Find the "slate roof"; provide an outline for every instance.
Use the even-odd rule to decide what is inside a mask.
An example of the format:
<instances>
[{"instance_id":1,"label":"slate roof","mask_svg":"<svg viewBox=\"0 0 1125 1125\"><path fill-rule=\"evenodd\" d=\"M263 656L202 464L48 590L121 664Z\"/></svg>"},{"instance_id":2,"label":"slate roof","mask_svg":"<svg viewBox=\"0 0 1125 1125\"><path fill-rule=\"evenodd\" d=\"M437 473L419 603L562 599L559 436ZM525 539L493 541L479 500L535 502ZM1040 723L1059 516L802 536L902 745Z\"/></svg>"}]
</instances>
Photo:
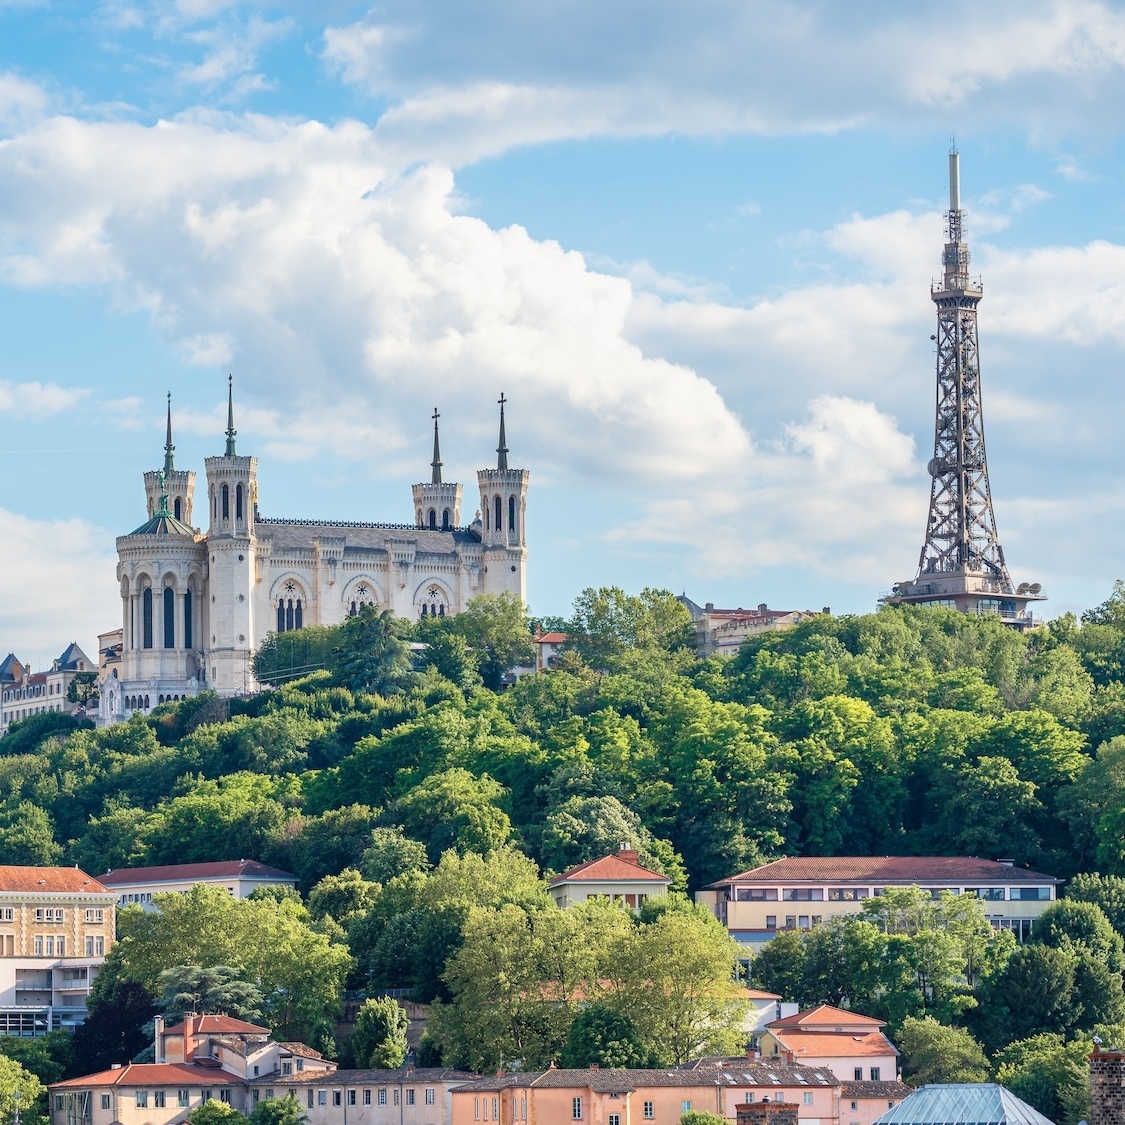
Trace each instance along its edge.
<instances>
[{"instance_id":1,"label":"slate roof","mask_svg":"<svg viewBox=\"0 0 1125 1125\"><path fill-rule=\"evenodd\" d=\"M154 1087L163 1086L184 1087L190 1085L208 1087L225 1084L242 1085L244 1080L237 1075L221 1070L204 1067L194 1064L159 1063L143 1064L128 1063L120 1067L52 1084L49 1088L55 1090L94 1087Z\"/></svg>"},{"instance_id":2,"label":"slate roof","mask_svg":"<svg viewBox=\"0 0 1125 1125\"><path fill-rule=\"evenodd\" d=\"M898 1080L882 1080L880 1081L846 1081L841 1083L840 1092L841 1100L901 1100L914 1092L913 1088Z\"/></svg>"},{"instance_id":3,"label":"slate roof","mask_svg":"<svg viewBox=\"0 0 1125 1125\"><path fill-rule=\"evenodd\" d=\"M682 1068L664 1069L557 1069L484 1078L456 1088L463 1092L495 1092L514 1087L589 1089L597 1093L625 1093L652 1087L779 1086L838 1086L838 1081L830 1070L785 1063L773 1065L760 1060L742 1059L701 1059Z\"/></svg>"},{"instance_id":4,"label":"slate roof","mask_svg":"<svg viewBox=\"0 0 1125 1125\"><path fill-rule=\"evenodd\" d=\"M224 861L188 864L116 869L101 877L101 881L108 886L129 885L195 879L252 877L257 878L283 878L296 881L296 876L253 860L240 859L236 861Z\"/></svg>"},{"instance_id":5,"label":"slate roof","mask_svg":"<svg viewBox=\"0 0 1125 1125\"><path fill-rule=\"evenodd\" d=\"M1054 1125L1050 1120L1002 1086L995 1084L950 1084L925 1086L911 1094L895 1107L889 1109L876 1120L875 1125Z\"/></svg>"},{"instance_id":6,"label":"slate roof","mask_svg":"<svg viewBox=\"0 0 1125 1125\"><path fill-rule=\"evenodd\" d=\"M101 882L75 867L0 866L0 893L77 893L102 895L112 893Z\"/></svg>"},{"instance_id":7,"label":"slate roof","mask_svg":"<svg viewBox=\"0 0 1125 1125\"><path fill-rule=\"evenodd\" d=\"M0 680L5 681L14 681L16 678L14 671L15 666L19 665L22 671L22 664L13 653L9 653L0 664Z\"/></svg>"},{"instance_id":8,"label":"slate roof","mask_svg":"<svg viewBox=\"0 0 1125 1125\"><path fill-rule=\"evenodd\" d=\"M976 857L958 857L876 856L872 857L789 857L780 859L711 884L709 889L721 888L731 883L769 883L799 882L822 883L864 883L870 885L948 883L971 885L978 883L1026 883L1059 884L1062 880L1030 870Z\"/></svg>"},{"instance_id":9,"label":"slate roof","mask_svg":"<svg viewBox=\"0 0 1125 1125\"><path fill-rule=\"evenodd\" d=\"M83 663L91 670L96 670L96 666L83 651L76 642L72 642L57 659L58 669L66 671L76 671L79 663Z\"/></svg>"},{"instance_id":10,"label":"slate roof","mask_svg":"<svg viewBox=\"0 0 1125 1125\"><path fill-rule=\"evenodd\" d=\"M392 1069L338 1069L326 1075L323 1071L304 1071L279 1077L276 1073L249 1079L250 1086L290 1086L314 1084L329 1085L389 1085L410 1082L420 1084L454 1081L474 1082L480 1077L474 1073L445 1068Z\"/></svg>"},{"instance_id":11,"label":"slate roof","mask_svg":"<svg viewBox=\"0 0 1125 1125\"><path fill-rule=\"evenodd\" d=\"M480 548L480 539L468 529L460 528L448 531L398 524L268 518L258 517L255 526L258 537L271 541L275 553L283 553L288 550L310 549L312 539L319 535L345 539L345 550L388 550L388 541L406 541L416 543L416 552L424 554L452 554L462 547Z\"/></svg>"},{"instance_id":12,"label":"slate roof","mask_svg":"<svg viewBox=\"0 0 1125 1125\"><path fill-rule=\"evenodd\" d=\"M554 886L573 881L584 882L649 881L670 885L671 881L668 877L644 868L638 864L622 859L618 854L612 854L576 866L553 878L549 885Z\"/></svg>"}]
</instances>

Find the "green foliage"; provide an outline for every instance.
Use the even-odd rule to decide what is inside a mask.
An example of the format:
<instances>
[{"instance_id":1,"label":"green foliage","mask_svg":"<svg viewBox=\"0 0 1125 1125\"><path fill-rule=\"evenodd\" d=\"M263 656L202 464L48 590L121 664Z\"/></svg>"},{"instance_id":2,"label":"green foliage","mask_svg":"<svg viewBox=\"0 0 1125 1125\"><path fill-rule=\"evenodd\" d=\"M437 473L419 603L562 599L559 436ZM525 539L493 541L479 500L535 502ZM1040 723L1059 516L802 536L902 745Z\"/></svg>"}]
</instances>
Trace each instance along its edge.
<instances>
[{"instance_id":1,"label":"green foliage","mask_svg":"<svg viewBox=\"0 0 1125 1125\"><path fill-rule=\"evenodd\" d=\"M160 973L158 980L161 995L158 1003L167 1026L181 1022L188 1013L221 1013L259 1025L263 1018L264 999L261 990L254 984L242 978L238 970L228 965L217 965L206 967L185 964L174 966Z\"/></svg>"},{"instance_id":2,"label":"green foliage","mask_svg":"<svg viewBox=\"0 0 1125 1125\"><path fill-rule=\"evenodd\" d=\"M367 878L379 883L385 883L400 875L424 871L428 865L425 845L406 837L400 827L378 827L372 830L369 843L360 859L360 867Z\"/></svg>"},{"instance_id":3,"label":"green foliage","mask_svg":"<svg viewBox=\"0 0 1125 1125\"><path fill-rule=\"evenodd\" d=\"M499 689L503 675L515 666L533 664L535 652L525 608L515 593L479 595L470 600L465 610L455 617L447 618L445 629L460 636L474 656L478 671L486 687L494 691ZM448 676L460 687L472 686L466 682L464 674ZM451 673L462 660L459 656L456 663L445 664Z\"/></svg>"},{"instance_id":4,"label":"green foliage","mask_svg":"<svg viewBox=\"0 0 1125 1125\"><path fill-rule=\"evenodd\" d=\"M700 1110L690 1110L681 1114L680 1125L727 1125L730 1119L720 1115Z\"/></svg>"},{"instance_id":5,"label":"green foliage","mask_svg":"<svg viewBox=\"0 0 1125 1125\"><path fill-rule=\"evenodd\" d=\"M47 1121L45 1098L46 1088L44 1083L32 1072L8 1055L0 1053L0 1118L11 1121L18 1101L21 1118L33 1125L37 1121ZM0 1040L0 1046L4 1045L5 1040Z\"/></svg>"},{"instance_id":6,"label":"green foliage","mask_svg":"<svg viewBox=\"0 0 1125 1125\"><path fill-rule=\"evenodd\" d=\"M303 1125L309 1119L292 1094L282 1098L263 1098L253 1107L248 1120L254 1125Z\"/></svg>"},{"instance_id":7,"label":"green foliage","mask_svg":"<svg viewBox=\"0 0 1125 1125\"><path fill-rule=\"evenodd\" d=\"M357 1013L354 1029L348 1043L355 1066L362 1068L393 1069L400 1067L405 1059L408 1049L406 1033L409 1023L406 1011L390 996L377 999L367 999Z\"/></svg>"},{"instance_id":8,"label":"green foliage","mask_svg":"<svg viewBox=\"0 0 1125 1125\"><path fill-rule=\"evenodd\" d=\"M397 620L389 610L380 610L373 606L365 606L356 614L347 618L341 626L330 664L335 679L353 691L370 691L385 694L403 690L410 678L411 664L408 646L403 639L404 623Z\"/></svg>"},{"instance_id":9,"label":"green foliage","mask_svg":"<svg viewBox=\"0 0 1125 1125\"><path fill-rule=\"evenodd\" d=\"M261 683L274 685L301 678L312 672L330 667L336 647L341 643L341 626L307 626L300 629L289 630L281 633L270 632L254 657L254 675Z\"/></svg>"},{"instance_id":10,"label":"green foliage","mask_svg":"<svg viewBox=\"0 0 1125 1125\"><path fill-rule=\"evenodd\" d=\"M503 846L511 838L511 821L501 805L506 795L505 789L486 774L476 777L464 768L454 768L430 776L407 792L395 803L392 814L402 825L407 834L425 843L430 861L434 862L451 847L461 853L472 852L486 854Z\"/></svg>"},{"instance_id":11,"label":"green foliage","mask_svg":"<svg viewBox=\"0 0 1125 1125\"><path fill-rule=\"evenodd\" d=\"M1101 875L1094 873L1080 873L1071 880L1066 889L1066 896L1068 900L1093 903L1100 907L1109 922L1118 933L1125 936L1125 878L1114 875Z\"/></svg>"},{"instance_id":12,"label":"green foliage","mask_svg":"<svg viewBox=\"0 0 1125 1125\"><path fill-rule=\"evenodd\" d=\"M999 1052L994 1059L995 1079L1050 1120L1065 1125L1074 1125L1090 1116L1090 1092L1088 1056L1090 1043L1080 1040L1068 1044L1061 1035L1045 1033L1012 1043Z\"/></svg>"},{"instance_id":13,"label":"green foliage","mask_svg":"<svg viewBox=\"0 0 1125 1125\"><path fill-rule=\"evenodd\" d=\"M123 910L119 916L119 940L107 960L118 963L122 978L134 980L155 994L164 966L185 961L205 967L230 966L260 989L265 999L267 1020L279 1038L305 1041L320 1048L330 1046L333 1019L340 1007L342 985L352 963L348 951L309 927L307 911L293 899L233 899L225 890L200 884L183 894L170 893L155 900L159 910L148 912Z\"/></svg>"},{"instance_id":14,"label":"green foliage","mask_svg":"<svg viewBox=\"0 0 1125 1125\"><path fill-rule=\"evenodd\" d=\"M564 1068L583 1069L595 1064L604 1068L642 1068L649 1064L649 1056L629 1015L604 1004L595 1003L583 1008L574 1019L569 1028L560 1061Z\"/></svg>"},{"instance_id":15,"label":"green foliage","mask_svg":"<svg viewBox=\"0 0 1125 1125\"><path fill-rule=\"evenodd\" d=\"M936 1083L982 1083L989 1077L989 1065L981 1047L967 1030L946 1026L929 1016L918 1018L908 1016L904 1020L898 1038L903 1058L903 1072L905 1081L916 1087Z\"/></svg>"},{"instance_id":16,"label":"green foliage","mask_svg":"<svg viewBox=\"0 0 1125 1125\"><path fill-rule=\"evenodd\" d=\"M61 1031L52 1031L43 1036L34 1038L21 1038L6 1036L0 1039L0 1054L17 1063L47 1086L69 1076L74 1067L74 1054L70 1033Z\"/></svg>"},{"instance_id":17,"label":"green foliage","mask_svg":"<svg viewBox=\"0 0 1125 1125\"><path fill-rule=\"evenodd\" d=\"M157 1012L152 990L144 984L129 978L122 972L120 958L110 956L97 976L87 1002L88 1016L74 1031L72 1041L76 1073L86 1074L107 1069L113 1064L127 1062L151 1044L151 1037L142 1030Z\"/></svg>"},{"instance_id":18,"label":"green foliage","mask_svg":"<svg viewBox=\"0 0 1125 1125\"><path fill-rule=\"evenodd\" d=\"M633 649L655 649L669 652L690 647L694 636L690 613L669 591L646 588L637 596L628 595L618 587L586 588L575 600L572 620L567 624L568 644L589 666L607 670L616 659Z\"/></svg>"},{"instance_id":19,"label":"green foliage","mask_svg":"<svg viewBox=\"0 0 1125 1125\"><path fill-rule=\"evenodd\" d=\"M235 1125L234 1118L244 1119L242 1115L230 1105L213 1098L210 1099L193 1109L186 1119L193 1125Z\"/></svg>"},{"instance_id":20,"label":"green foliage","mask_svg":"<svg viewBox=\"0 0 1125 1125\"><path fill-rule=\"evenodd\" d=\"M0 863L7 865L48 866L58 864L62 855L62 848L55 842L53 825L50 815L42 808L30 801L22 801L16 804L9 804L0 810Z\"/></svg>"},{"instance_id":21,"label":"green foliage","mask_svg":"<svg viewBox=\"0 0 1125 1125\"><path fill-rule=\"evenodd\" d=\"M93 700L97 698L97 689L96 685L97 673L93 671L83 671L75 674L68 685L66 696L68 702L85 707Z\"/></svg>"}]
</instances>

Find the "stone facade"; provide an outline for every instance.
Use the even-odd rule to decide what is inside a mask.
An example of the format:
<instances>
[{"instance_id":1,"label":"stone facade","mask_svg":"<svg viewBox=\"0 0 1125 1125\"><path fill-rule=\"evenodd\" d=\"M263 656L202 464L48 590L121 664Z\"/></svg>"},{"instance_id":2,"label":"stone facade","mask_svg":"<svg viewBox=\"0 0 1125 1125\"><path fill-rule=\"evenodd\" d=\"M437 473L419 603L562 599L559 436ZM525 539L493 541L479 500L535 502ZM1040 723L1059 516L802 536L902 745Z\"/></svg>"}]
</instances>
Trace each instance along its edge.
<instances>
[{"instance_id":1,"label":"stone facade","mask_svg":"<svg viewBox=\"0 0 1125 1125\"><path fill-rule=\"evenodd\" d=\"M135 531L116 540L123 624L120 667L111 671L101 693L99 721L104 725L208 689L229 697L256 691L252 657L270 632L337 624L366 606L388 609L404 619L459 614L477 594L508 592L526 601L526 506L529 472L509 467L502 402L497 467L479 471L480 510L469 526L460 526L462 485L442 482L436 418L432 481L412 486L413 524L272 518L260 514L257 458L237 454L231 400L225 453L205 459L207 531L192 525L196 474L174 467L170 411L163 469L144 474L149 520Z\"/></svg>"},{"instance_id":2,"label":"stone facade","mask_svg":"<svg viewBox=\"0 0 1125 1125\"><path fill-rule=\"evenodd\" d=\"M1113 1051L1096 1051L1090 1058L1092 1108L1089 1125L1121 1125L1125 1120L1125 1052Z\"/></svg>"}]
</instances>

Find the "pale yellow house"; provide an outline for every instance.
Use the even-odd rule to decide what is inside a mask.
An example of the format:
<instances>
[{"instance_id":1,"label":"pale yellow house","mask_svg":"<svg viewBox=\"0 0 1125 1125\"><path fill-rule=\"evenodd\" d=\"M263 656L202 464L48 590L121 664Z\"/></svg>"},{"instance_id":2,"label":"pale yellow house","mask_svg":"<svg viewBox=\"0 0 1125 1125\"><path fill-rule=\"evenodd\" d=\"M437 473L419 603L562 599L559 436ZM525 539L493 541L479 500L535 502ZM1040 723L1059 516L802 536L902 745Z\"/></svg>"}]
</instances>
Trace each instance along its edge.
<instances>
[{"instance_id":1,"label":"pale yellow house","mask_svg":"<svg viewBox=\"0 0 1125 1125\"><path fill-rule=\"evenodd\" d=\"M86 1018L86 998L115 937L115 894L79 868L4 866L0 868L0 1034L35 1036L78 1025Z\"/></svg>"},{"instance_id":2,"label":"pale yellow house","mask_svg":"<svg viewBox=\"0 0 1125 1125\"><path fill-rule=\"evenodd\" d=\"M917 886L938 899L944 891L972 896L982 900L985 912L994 927L1010 930L1021 943L1029 937L1035 921L1054 900L1061 880L1003 861L964 857L793 857L780 859L712 884L696 893L696 900L707 905L740 943L756 950L781 930L806 930L831 917L860 913L866 899L882 895L886 888Z\"/></svg>"},{"instance_id":3,"label":"pale yellow house","mask_svg":"<svg viewBox=\"0 0 1125 1125\"><path fill-rule=\"evenodd\" d=\"M637 852L625 843L616 853L578 865L553 878L549 885L550 892L557 905L563 908L579 904L591 899L610 901L631 909L639 909L648 897L666 894L671 881L668 877L640 866Z\"/></svg>"}]
</instances>

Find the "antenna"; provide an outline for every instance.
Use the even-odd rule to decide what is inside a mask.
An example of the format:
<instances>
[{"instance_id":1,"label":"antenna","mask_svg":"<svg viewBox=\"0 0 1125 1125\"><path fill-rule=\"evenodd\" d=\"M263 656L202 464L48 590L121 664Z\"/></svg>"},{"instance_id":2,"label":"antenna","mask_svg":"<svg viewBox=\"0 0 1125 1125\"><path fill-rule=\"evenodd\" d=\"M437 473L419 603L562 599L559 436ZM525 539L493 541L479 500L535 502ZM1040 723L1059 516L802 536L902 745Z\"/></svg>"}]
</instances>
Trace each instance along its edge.
<instances>
[{"instance_id":1,"label":"antenna","mask_svg":"<svg viewBox=\"0 0 1125 1125\"><path fill-rule=\"evenodd\" d=\"M961 211L960 192L959 155L954 146L949 155L949 208L951 212Z\"/></svg>"}]
</instances>

